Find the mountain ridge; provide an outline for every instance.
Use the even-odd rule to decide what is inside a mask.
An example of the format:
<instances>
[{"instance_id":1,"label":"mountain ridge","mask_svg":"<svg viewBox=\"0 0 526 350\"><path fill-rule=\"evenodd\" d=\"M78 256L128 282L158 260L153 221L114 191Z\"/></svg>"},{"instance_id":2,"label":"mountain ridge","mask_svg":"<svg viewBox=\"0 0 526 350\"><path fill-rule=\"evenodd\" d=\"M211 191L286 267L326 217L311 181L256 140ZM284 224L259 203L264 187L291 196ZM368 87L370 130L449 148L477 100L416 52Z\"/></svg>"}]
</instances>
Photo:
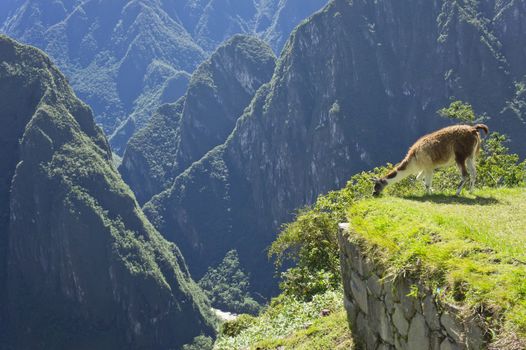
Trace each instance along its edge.
<instances>
[{"instance_id":1,"label":"mountain ridge","mask_svg":"<svg viewBox=\"0 0 526 350\"><path fill-rule=\"evenodd\" d=\"M0 255L0 291L2 299L2 348L55 348L60 349L93 347L103 349L122 347L138 349L153 346L161 350L184 345L201 333L214 334L215 319L202 292L189 275L185 262L178 248L164 240L146 219L129 188L125 185L111 162L111 151L102 130L94 123L91 110L74 95L65 78L40 50L20 44L4 36L0 36L0 90L6 98L0 103L0 117L6 127L0 133L0 142L8 152L2 154L0 173L0 231L2 235Z\"/></svg>"},{"instance_id":2,"label":"mountain ridge","mask_svg":"<svg viewBox=\"0 0 526 350\"><path fill-rule=\"evenodd\" d=\"M399 160L411 143L423 134L449 123L436 114L437 110L448 105L451 98L459 98L472 104L477 112L494 116L487 122L492 129L507 133L512 138L512 150L522 150L520 131L526 126L513 112L503 110L514 93L514 80L520 79L524 68L516 57L507 61L516 63L509 72L501 66L500 54L506 57L519 53L504 46L497 53L481 39L499 33L504 36L499 42L509 42L518 32L503 29L505 25L520 32L520 10L525 2L509 2L501 17L511 14L511 23L495 22L491 33L478 23L493 15L494 7L487 4L472 5L470 18L456 2L415 0L396 7L388 1L375 2L335 0L295 30L284 49L271 82L262 86L224 144L217 147L176 178L173 185L144 205L145 213L164 236L178 244L188 260L192 274L198 278L210 264L216 264L229 249L238 249L241 263L251 275L251 284L256 291L270 291L274 285L273 270L264 253L282 223L292 220L295 210L312 203L318 195L342 187L352 174L382 164ZM209 254L211 245L217 248L213 255Z\"/></svg>"},{"instance_id":3,"label":"mountain ridge","mask_svg":"<svg viewBox=\"0 0 526 350\"><path fill-rule=\"evenodd\" d=\"M99 0L66 0L47 2L14 0L4 5L7 13L0 31L43 49L50 54L71 81L76 93L94 109L97 121L104 129L115 152L122 156L128 139L144 125L161 103L175 102L185 92L188 82L185 78L225 40L237 33L244 33L267 37L275 50L279 52L284 38L292 28L290 22L297 23L325 4L327 0L309 0L307 5L297 0L269 1L256 0L238 3L223 0L187 1L174 4L158 0L152 2L143 0L107 2ZM234 13L238 12L239 16L230 16L224 6ZM251 9L241 9L240 4ZM274 21L274 16L284 19Z\"/></svg>"}]
</instances>

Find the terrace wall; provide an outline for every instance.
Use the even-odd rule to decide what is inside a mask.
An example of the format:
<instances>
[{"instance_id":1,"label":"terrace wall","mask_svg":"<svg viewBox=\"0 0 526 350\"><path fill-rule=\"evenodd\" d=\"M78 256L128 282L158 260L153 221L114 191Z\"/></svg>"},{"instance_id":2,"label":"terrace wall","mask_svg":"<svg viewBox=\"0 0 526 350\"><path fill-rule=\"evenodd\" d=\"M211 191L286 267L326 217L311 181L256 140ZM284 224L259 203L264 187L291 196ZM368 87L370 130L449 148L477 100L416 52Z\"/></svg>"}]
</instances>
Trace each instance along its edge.
<instances>
[{"instance_id":1,"label":"terrace wall","mask_svg":"<svg viewBox=\"0 0 526 350\"><path fill-rule=\"evenodd\" d=\"M425 350L485 349L488 345L486 334L476 320L462 318L458 308L438 302L431 291L427 290L421 282L404 278L390 279L387 275L385 267L379 266L358 245L350 240L349 224L340 224L338 236L340 251L341 268L344 290L344 301L352 333L358 350L389 350L394 349Z\"/></svg>"}]
</instances>

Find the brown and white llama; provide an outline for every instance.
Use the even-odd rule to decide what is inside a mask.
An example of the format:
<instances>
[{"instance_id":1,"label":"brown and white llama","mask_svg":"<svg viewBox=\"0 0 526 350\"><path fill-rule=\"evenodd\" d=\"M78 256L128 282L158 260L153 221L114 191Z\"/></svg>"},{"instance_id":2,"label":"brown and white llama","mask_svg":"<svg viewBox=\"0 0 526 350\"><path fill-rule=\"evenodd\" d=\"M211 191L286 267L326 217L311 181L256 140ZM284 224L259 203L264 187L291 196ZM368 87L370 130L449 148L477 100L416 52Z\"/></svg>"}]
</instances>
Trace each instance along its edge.
<instances>
[{"instance_id":1,"label":"brown and white llama","mask_svg":"<svg viewBox=\"0 0 526 350\"><path fill-rule=\"evenodd\" d=\"M458 196L470 176L470 190L472 190L476 179L476 172L475 159L480 150L481 140L478 130L482 130L487 134L489 130L487 126L483 124L478 124L474 126L464 125L455 125L444 128L422 137L410 148L405 158L391 172L381 179L374 179L375 184L373 194L375 196L379 196L383 189L389 185L398 182L411 175L417 174L417 179L424 175L424 181L427 193L431 191L433 172L436 168L444 167L456 164L461 172L462 178L457 190Z\"/></svg>"}]
</instances>

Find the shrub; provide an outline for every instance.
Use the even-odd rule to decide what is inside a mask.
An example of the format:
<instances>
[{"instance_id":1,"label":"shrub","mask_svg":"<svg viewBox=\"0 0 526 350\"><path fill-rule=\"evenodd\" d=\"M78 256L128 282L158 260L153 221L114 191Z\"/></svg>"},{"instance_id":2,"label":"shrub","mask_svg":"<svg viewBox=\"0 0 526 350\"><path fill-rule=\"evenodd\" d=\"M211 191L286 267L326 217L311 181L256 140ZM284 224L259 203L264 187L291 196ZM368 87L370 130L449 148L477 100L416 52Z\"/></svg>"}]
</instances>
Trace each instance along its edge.
<instances>
[{"instance_id":1,"label":"shrub","mask_svg":"<svg viewBox=\"0 0 526 350\"><path fill-rule=\"evenodd\" d=\"M216 267L210 267L207 272L199 282L199 284L209 298L213 307L226 311L238 313L242 313L257 314L261 306L249 295L249 281L248 277L240 267L239 258L236 250L231 250L225 256L222 262Z\"/></svg>"},{"instance_id":2,"label":"shrub","mask_svg":"<svg viewBox=\"0 0 526 350\"><path fill-rule=\"evenodd\" d=\"M209 337L202 335L195 337L192 343L190 344L183 345L183 350L212 350L213 348L213 339Z\"/></svg>"},{"instance_id":3,"label":"shrub","mask_svg":"<svg viewBox=\"0 0 526 350\"><path fill-rule=\"evenodd\" d=\"M221 335L224 336L234 337L240 334L244 330L250 327L255 321L255 317L247 314L243 314L239 316L234 320L227 321L221 325L220 332Z\"/></svg>"}]
</instances>

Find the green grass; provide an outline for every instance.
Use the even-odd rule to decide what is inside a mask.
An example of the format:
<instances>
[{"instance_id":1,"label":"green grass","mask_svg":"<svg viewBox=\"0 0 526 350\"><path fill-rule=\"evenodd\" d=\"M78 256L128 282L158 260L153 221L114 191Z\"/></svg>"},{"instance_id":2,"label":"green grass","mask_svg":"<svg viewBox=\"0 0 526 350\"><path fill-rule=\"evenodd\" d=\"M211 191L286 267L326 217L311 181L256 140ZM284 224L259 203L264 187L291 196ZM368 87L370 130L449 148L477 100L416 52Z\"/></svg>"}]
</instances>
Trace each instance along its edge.
<instances>
[{"instance_id":1,"label":"green grass","mask_svg":"<svg viewBox=\"0 0 526 350\"><path fill-rule=\"evenodd\" d=\"M316 295L311 302L299 301L293 297L282 295L274 300L270 306L256 318L242 319L243 327L228 327L238 329L236 336L229 336L222 334L215 343L214 350L255 349L275 349L279 347L283 349L352 349L351 335L343 305L343 297L341 291L329 291L323 294ZM324 309L330 310L330 314L323 318L319 313Z\"/></svg>"},{"instance_id":2,"label":"green grass","mask_svg":"<svg viewBox=\"0 0 526 350\"><path fill-rule=\"evenodd\" d=\"M343 349L347 350L352 349L352 339L350 331L348 327L347 315L343 307L341 307L327 317L319 318L315 320L305 328L296 331L283 338L271 339L265 340L258 342L250 348L259 349L275 349L279 347L283 347L283 349L312 350L321 350L332 349L336 350Z\"/></svg>"},{"instance_id":3,"label":"green grass","mask_svg":"<svg viewBox=\"0 0 526 350\"><path fill-rule=\"evenodd\" d=\"M474 310L483 311L489 328L499 333L510 332L526 337L526 190L522 188L509 189L485 189L460 197L449 194L436 194L427 196L387 197L379 199L369 199L356 203L347 211L354 233L353 237L367 249L373 250L376 257L394 275L404 274L419 278L429 287L447 301L464 306L467 312Z\"/></svg>"}]
</instances>

